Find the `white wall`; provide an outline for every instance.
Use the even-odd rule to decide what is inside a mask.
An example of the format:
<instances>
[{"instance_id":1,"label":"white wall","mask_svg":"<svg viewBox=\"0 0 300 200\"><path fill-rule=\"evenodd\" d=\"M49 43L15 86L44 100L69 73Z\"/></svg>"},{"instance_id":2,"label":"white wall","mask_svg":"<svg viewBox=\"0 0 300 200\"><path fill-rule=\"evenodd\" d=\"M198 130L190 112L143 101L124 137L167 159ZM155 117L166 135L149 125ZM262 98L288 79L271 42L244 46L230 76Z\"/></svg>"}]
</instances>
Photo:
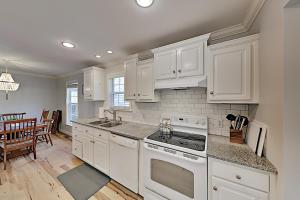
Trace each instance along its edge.
<instances>
[{"instance_id":1,"label":"white wall","mask_svg":"<svg viewBox=\"0 0 300 200\"><path fill-rule=\"evenodd\" d=\"M27 113L26 117L37 117L39 121L43 109L48 109L52 111L56 109L56 81L55 79L39 77L28 75L16 74L12 73L13 77L16 82L20 83L19 89L15 92L9 93L9 101L5 100L5 92L0 91L0 113L26 112Z\"/></svg>"},{"instance_id":2,"label":"white wall","mask_svg":"<svg viewBox=\"0 0 300 200\"><path fill-rule=\"evenodd\" d=\"M83 78L83 73L78 73L80 74L73 75L63 78L58 79L57 82L57 109L63 110L62 111L62 123L61 128L63 132L70 133L71 131L71 127L67 125L66 124L66 84L69 82L77 82L78 84L78 110L79 118L84 118L95 117L96 115L95 110L95 106L96 102L94 102L84 101L83 92L82 94Z\"/></svg>"},{"instance_id":3,"label":"white wall","mask_svg":"<svg viewBox=\"0 0 300 200\"><path fill-rule=\"evenodd\" d=\"M258 107L250 107L249 111L251 115L255 112L254 115L257 120L265 123L269 126L268 129L266 150L266 156L277 168L279 172L277 179L273 184L275 185L273 189L277 192L271 198L272 200L281 199L282 191L282 172L283 152L282 154L283 146L283 83L284 61L284 39L283 12L281 0L267 0L263 7L250 32L253 33L261 33L260 53L261 57L260 70L260 77L261 101Z\"/></svg>"},{"instance_id":4,"label":"white wall","mask_svg":"<svg viewBox=\"0 0 300 200\"><path fill-rule=\"evenodd\" d=\"M300 38L299 40L300 32L300 6L293 8L288 8L284 10L285 33L285 51L284 88L284 145L283 149L284 155L284 175L283 179L284 183L284 199L287 200L299 199L300 193L300 155L299 157L300 149L300 133L299 129L300 115L300 92L299 88L300 84Z\"/></svg>"}]
</instances>

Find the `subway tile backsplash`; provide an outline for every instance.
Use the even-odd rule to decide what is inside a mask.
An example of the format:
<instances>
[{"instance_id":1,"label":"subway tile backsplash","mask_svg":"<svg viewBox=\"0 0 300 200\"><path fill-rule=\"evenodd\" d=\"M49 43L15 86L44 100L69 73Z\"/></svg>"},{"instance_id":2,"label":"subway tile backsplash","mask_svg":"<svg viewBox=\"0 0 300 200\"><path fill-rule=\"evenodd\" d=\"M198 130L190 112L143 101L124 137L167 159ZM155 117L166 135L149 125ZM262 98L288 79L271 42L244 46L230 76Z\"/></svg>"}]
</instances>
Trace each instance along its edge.
<instances>
[{"instance_id":1,"label":"subway tile backsplash","mask_svg":"<svg viewBox=\"0 0 300 200\"><path fill-rule=\"evenodd\" d=\"M132 102L132 112L123 112L118 114L123 117L124 120L135 121L145 123L158 124L160 120L162 114L166 115L173 114L180 114L201 115L208 116L209 124L209 134L229 136L229 123L226 119L226 115L230 113L237 115L237 113L248 117L248 105L244 104L207 104L207 93L206 88L193 88L186 90L173 90L169 89L165 90L161 90L161 101L157 103L138 103Z\"/></svg>"}]
</instances>

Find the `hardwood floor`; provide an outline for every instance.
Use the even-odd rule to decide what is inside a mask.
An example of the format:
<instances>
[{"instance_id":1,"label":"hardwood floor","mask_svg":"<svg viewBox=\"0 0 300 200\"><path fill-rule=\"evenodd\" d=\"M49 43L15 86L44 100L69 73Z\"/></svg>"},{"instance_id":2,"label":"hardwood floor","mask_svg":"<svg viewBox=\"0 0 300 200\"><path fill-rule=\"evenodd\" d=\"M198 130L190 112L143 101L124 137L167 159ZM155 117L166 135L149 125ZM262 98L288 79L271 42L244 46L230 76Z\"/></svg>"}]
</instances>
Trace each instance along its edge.
<instances>
[{"instance_id":1,"label":"hardwood floor","mask_svg":"<svg viewBox=\"0 0 300 200\"><path fill-rule=\"evenodd\" d=\"M32 154L9 160L6 171L3 170L3 162L0 163L0 199L5 200L72 200L72 197L61 184L56 177L61 174L81 164L83 162L71 154L71 140L61 133L52 137L54 146L47 145L46 143L39 143L37 149L37 158L35 161ZM88 200L141 200L142 198L135 195L113 181L112 181L95 194Z\"/></svg>"}]
</instances>

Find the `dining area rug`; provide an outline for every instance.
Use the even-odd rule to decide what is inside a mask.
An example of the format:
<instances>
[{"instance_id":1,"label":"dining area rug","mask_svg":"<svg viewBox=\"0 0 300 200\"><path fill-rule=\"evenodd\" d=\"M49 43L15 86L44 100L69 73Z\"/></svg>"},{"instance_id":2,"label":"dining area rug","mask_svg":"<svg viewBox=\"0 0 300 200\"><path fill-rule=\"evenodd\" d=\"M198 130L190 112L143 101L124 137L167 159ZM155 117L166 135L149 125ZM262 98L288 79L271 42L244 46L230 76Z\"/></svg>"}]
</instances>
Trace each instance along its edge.
<instances>
[{"instance_id":1,"label":"dining area rug","mask_svg":"<svg viewBox=\"0 0 300 200\"><path fill-rule=\"evenodd\" d=\"M75 200L87 200L97 192L108 183L111 179L106 175L89 165L85 163L84 163L79 166L72 169L62 174L57 177L58 179L69 193L72 195Z\"/></svg>"}]
</instances>

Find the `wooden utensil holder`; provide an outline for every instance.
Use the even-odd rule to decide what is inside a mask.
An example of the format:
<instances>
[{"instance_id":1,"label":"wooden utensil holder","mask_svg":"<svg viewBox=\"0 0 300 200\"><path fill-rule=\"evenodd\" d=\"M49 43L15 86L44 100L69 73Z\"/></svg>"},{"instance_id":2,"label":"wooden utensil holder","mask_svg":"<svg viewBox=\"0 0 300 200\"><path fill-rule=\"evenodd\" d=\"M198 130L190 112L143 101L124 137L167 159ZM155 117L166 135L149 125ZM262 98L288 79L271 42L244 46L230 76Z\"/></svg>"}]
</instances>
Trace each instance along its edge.
<instances>
[{"instance_id":1,"label":"wooden utensil holder","mask_svg":"<svg viewBox=\"0 0 300 200\"><path fill-rule=\"evenodd\" d=\"M230 129L230 142L240 144L244 144L244 142L243 131L241 130Z\"/></svg>"}]
</instances>

